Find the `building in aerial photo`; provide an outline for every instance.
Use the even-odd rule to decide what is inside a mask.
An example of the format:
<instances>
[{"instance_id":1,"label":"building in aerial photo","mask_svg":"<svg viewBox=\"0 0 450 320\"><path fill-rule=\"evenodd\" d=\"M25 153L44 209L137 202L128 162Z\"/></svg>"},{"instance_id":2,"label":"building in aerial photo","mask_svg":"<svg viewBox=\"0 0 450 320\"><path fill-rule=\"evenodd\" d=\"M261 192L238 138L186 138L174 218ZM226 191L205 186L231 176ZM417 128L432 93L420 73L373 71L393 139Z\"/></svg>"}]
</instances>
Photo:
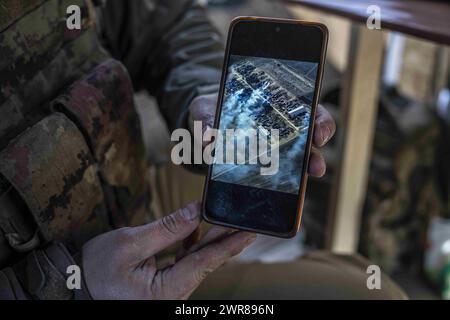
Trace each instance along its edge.
<instances>
[{"instance_id":1,"label":"building in aerial photo","mask_svg":"<svg viewBox=\"0 0 450 320\"><path fill-rule=\"evenodd\" d=\"M265 176L260 174L260 163L252 164L248 161L244 164L215 164L213 168L213 180L255 187L296 194L298 192L306 142L311 111L311 106L318 67L316 63L253 57L231 56L225 90L220 122L220 128L223 132L227 129L257 130L259 135L263 134L270 138L271 129L277 129L279 134L279 141L277 146L271 146L279 148L279 171L275 175ZM236 140L246 138L235 136Z\"/></svg>"}]
</instances>

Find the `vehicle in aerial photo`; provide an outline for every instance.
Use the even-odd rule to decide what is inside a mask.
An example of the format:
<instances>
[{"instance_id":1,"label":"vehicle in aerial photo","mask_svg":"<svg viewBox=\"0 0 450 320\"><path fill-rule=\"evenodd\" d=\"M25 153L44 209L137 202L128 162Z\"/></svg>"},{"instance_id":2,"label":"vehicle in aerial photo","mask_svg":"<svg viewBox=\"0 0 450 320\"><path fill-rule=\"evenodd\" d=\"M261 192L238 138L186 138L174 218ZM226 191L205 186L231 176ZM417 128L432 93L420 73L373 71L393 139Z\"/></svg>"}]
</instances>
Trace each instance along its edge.
<instances>
[{"instance_id":1,"label":"vehicle in aerial photo","mask_svg":"<svg viewBox=\"0 0 450 320\"><path fill-rule=\"evenodd\" d=\"M308 129L318 65L316 63L255 57L244 57L233 55L230 59L228 75L225 85L224 98L220 122L220 128L223 133L228 129L241 129L244 133L250 129L256 129L258 134L266 136L269 144L274 142L270 139L271 129L277 129L279 136L278 143L267 148L262 152L270 152L271 148L279 148L279 171L271 176L260 175L260 163L253 164L249 157L244 164L228 163L214 163L212 175L213 180L296 194L298 193L300 181L299 174L301 170L308 136ZM238 133L234 138L238 141L246 138L245 133L240 137ZM256 153L260 158L261 152L259 148Z\"/></svg>"}]
</instances>

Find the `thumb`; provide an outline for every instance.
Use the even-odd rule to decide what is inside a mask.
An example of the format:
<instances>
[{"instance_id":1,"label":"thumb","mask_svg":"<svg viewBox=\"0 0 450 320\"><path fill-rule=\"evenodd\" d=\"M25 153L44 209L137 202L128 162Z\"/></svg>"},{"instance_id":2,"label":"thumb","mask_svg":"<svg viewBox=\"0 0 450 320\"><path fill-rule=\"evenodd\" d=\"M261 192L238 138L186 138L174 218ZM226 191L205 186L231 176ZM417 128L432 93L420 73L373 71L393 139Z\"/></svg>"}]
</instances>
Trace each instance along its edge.
<instances>
[{"instance_id":1,"label":"thumb","mask_svg":"<svg viewBox=\"0 0 450 320\"><path fill-rule=\"evenodd\" d=\"M173 244L186 238L200 225L200 212L201 208L200 203L196 202L190 204L183 208L150 224L130 229L132 244L130 247L130 252L136 260L137 262L148 258L154 255Z\"/></svg>"}]
</instances>

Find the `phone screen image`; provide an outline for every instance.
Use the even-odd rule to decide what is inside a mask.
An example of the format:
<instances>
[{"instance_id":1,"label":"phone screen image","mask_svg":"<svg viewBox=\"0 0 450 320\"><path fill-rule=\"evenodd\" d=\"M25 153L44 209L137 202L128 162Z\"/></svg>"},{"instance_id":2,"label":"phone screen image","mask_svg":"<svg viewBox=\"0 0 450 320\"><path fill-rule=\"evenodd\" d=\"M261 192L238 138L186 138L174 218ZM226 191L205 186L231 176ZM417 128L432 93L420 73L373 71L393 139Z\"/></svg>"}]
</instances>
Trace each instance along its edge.
<instances>
[{"instance_id":1,"label":"phone screen image","mask_svg":"<svg viewBox=\"0 0 450 320\"><path fill-rule=\"evenodd\" d=\"M244 134L249 128L256 129L259 135L265 135L269 141L271 129L277 129L279 135L277 163L270 163L275 166L270 174L261 174L261 164L250 164L248 160L246 164L214 164L212 171L212 180L252 187L288 193L298 195L301 177L299 172L303 165L304 157L308 134L313 96L318 64L317 63L231 55L230 60L219 127L223 131L231 129L242 129Z\"/></svg>"},{"instance_id":2,"label":"phone screen image","mask_svg":"<svg viewBox=\"0 0 450 320\"><path fill-rule=\"evenodd\" d=\"M311 54L302 60L302 55L293 56L294 60L265 48L261 41L254 41L259 35L260 25L245 25L240 27L241 33L231 45L230 53L227 57L216 124L222 139L216 142L216 150L220 150L210 169L206 198L204 204L208 221L263 233L281 236L292 236L299 210L299 201L305 176L312 123L313 108L317 94L318 77L320 70L320 54ZM294 34L296 26L285 25L286 34ZM266 29L275 32L272 24L262 24ZM264 32L266 41L269 37L268 32ZM282 46L272 46L277 48L282 51ZM320 48L314 52L320 52Z\"/></svg>"}]
</instances>

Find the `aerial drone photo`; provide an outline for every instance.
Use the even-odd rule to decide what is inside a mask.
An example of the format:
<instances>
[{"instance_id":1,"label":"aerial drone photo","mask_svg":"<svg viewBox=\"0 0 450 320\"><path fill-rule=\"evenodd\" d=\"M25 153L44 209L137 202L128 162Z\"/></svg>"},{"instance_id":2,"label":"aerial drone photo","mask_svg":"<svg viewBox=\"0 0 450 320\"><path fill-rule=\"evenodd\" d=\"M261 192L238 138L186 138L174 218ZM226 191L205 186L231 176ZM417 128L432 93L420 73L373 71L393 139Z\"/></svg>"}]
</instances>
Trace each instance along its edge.
<instances>
[{"instance_id":1,"label":"aerial drone photo","mask_svg":"<svg viewBox=\"0 0 450 320\"><path fill-rule=\"evenodd\" d=\"M258 163L217 163L213 165L212 174L212 180L288 193L297 194L299 190L302 169L309 128L312 102L318 67L318 63L232 55L230 59L219 126L222 132L228 129L240 129L244 132L249 129L255 129L259 135L265 135L270 144L271 129L277 129L279 137L277 144L267 149L277 147L279 154L278 171L272 175L261 175L260 167L264 164ZM258 156L262 153L259 147ZM240 140L239 135L235 139Z\"/></svg>"}]
</instances>

